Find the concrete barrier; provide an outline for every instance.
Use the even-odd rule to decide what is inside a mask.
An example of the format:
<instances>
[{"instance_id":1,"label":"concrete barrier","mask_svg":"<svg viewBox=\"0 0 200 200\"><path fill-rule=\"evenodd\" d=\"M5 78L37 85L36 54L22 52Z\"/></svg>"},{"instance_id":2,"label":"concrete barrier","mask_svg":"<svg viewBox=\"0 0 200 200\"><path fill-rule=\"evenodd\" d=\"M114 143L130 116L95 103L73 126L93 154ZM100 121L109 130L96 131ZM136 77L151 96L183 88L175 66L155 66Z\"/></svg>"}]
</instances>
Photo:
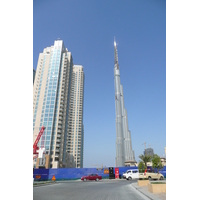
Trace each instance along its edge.
<instances>
[{"instance_id":1,"label":"concrete barrier","mask_svg":"<svg viewBox=\"0 0 200 200\"><path fill-rule=\"evenodd\" d=\"M166 193L166 183L162 183L164 184L148 184L148 191L152 193Z\"/></svg>"},{"instance_id":2,"label":"concrete barrier","mask_svg":"<svg viewBox=\"0 0 200 200\"><path fill-rule=\"evenodd\" d=\"M150 183L149 180L138 180L138 186L146 186Z\"/></svg>"}]
</instances>

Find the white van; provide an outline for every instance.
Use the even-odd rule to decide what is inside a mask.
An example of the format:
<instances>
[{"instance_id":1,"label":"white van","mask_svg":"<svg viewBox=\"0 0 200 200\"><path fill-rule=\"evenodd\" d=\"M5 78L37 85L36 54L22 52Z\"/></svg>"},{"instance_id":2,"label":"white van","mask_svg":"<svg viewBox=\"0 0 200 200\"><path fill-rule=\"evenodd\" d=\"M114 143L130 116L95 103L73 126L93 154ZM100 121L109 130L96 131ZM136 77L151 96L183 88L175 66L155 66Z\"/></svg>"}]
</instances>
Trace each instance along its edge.
<instances>
[{"instance_id":1,"label":"white van","mask_svg":"<svg viewBox=\"0 0 200 200\"><path fill-rule=\"evenodd\" d=\"M139 179L139 173L138 169L129 169L131 170L127 170L123 175L123 179L124 178L128 179L126 180Z\"/></svg>"}]
</instances>

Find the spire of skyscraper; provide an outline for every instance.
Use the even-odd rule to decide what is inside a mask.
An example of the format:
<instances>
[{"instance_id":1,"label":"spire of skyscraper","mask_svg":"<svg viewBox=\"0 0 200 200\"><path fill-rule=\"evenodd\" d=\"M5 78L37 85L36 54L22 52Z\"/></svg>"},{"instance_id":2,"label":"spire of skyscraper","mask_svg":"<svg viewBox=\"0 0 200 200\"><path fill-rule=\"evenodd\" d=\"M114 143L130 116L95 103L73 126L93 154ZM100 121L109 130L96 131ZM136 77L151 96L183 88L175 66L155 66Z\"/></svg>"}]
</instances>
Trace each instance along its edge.
<instances>
[{"instance_id":1,"label":"spire of skyscraper","mask_svg":"<svg viewBox=\"0 0 200 200\"><path fill-rule=\"evenodd\" d=\"M115 59L115 63L117 67L117 69L119 69L118 58L117 45L115 40L115 36L114 39L114 53Z\"/></svg>"}]
</instances>

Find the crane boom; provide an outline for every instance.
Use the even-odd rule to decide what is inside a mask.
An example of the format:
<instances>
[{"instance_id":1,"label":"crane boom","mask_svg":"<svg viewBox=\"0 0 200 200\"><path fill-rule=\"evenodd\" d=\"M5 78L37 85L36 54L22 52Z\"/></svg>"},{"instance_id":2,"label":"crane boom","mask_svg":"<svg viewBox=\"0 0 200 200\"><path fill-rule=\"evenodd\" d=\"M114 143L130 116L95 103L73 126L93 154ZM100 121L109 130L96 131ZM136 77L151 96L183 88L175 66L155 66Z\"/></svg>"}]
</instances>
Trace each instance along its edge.
<instances>
[{"instance_id":1,"label":"crane boom","mask_svg":"<svg viewBox=\"0 0 200 200\"><path fill-rule=\"evenodd\" d=\"M45 129L45 128L43 125L33 145L33 154L39 154L35 151L39 149L37 145Z\"/></svg>"},{"instance_id":2,"label":"crane boom","mask_svg":"<svg viewBox=\"0 0 200 200\"><path fill-rule=\"evenodd\" d=\"M145 141L142 145L144 144L145 149L146 151L146 143Z\"/></svg>"}]
</instances>

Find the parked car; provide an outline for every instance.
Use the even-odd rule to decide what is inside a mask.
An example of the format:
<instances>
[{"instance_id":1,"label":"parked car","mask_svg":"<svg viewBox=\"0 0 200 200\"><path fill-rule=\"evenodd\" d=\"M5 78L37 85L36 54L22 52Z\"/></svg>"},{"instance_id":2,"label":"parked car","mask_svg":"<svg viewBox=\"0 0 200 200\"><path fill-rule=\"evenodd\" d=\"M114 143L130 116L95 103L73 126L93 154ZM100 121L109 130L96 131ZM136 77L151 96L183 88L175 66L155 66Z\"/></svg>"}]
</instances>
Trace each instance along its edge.
<instances>
[{"instance_id":1,"label":"parked car","mask_svg":"<svg viewBox=\"0 0 200 200\"><path fill-rule=\"evenodd\" d=\"M144 173L139 173L139 179L149 178L147 179L152 180L150 179L158 180L163 180L164 178L164 177L161 173L157 172L159 173L153 172L146 172Z\"/></svg>"},{"instance_id":2,"label":"parked car","mask_svg":"<svg viewBox=\"0 0 200 200\"><path fill-rule=\"evenodd\" d=\"M139 173L138 169L131 169L127 170L123 175L123 178L128 179L126 180L139 179Z\"/></svg>"},{"instance_id":3,"label":"parked car","mask_svg":"<svg viewBox=\"0 0 200 200\"><path fill-rule=\"evenodd\" d=\"M82 182L83 181L92 180L98 181L102 179L102 176L100 176L97 174L88 174L90 175L81 177Z\"/></svg>"}]
</instances>

